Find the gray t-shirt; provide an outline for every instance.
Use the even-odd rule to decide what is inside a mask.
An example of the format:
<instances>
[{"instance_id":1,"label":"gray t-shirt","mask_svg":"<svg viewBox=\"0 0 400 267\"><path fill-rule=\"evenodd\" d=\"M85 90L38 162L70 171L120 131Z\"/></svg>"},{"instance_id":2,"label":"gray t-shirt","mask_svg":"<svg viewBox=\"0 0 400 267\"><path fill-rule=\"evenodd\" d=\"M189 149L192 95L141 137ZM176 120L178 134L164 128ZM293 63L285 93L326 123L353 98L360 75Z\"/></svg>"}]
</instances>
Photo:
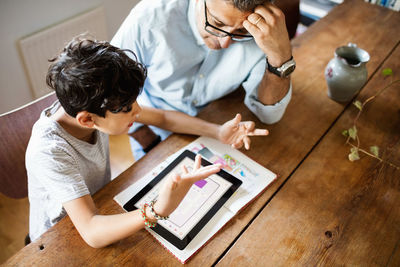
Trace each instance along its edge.
<instances>
[{"instance_id":1,"label":"gray t-shirt","mask_svg":"<svg viewBox=\"0 0 400 267\"><path fill-rule=\"evenodd\" d=\"M83 196L89 194L93 194L105 185L111 180L109 156L108 135L97 131L95 133L95 143L91 144L73 137L68 133L55 121L49 118L53 114L57 111L60 106L58 100L50 107L44 110L39 119L33 127L31 136L26 153L26 166L28 177L28 186L30 206L30 214L29 231L31 240L33 241L55 224L66 214L62 204L66 202Z\"/></svg>"}]
</instances>

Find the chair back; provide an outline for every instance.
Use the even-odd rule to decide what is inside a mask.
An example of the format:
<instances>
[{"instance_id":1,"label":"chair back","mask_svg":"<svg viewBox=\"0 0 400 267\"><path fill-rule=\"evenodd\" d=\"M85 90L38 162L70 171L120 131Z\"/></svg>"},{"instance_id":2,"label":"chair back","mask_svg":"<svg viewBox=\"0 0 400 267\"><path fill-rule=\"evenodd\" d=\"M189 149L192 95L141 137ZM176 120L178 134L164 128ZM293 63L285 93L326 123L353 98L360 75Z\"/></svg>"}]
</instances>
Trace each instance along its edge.
<instances>
[{"instance_id":1,"label":"chair back","mask_svg":"<svg viewBox=\"0 0 400 267\"><path fill-rule=\"evenodd\" d=\"M39 118L41 111L52 104L56 99L55 93L53 92L41 98L10 112L0 115L0 192L5 195L12 198L23 198L28 195L27 182L27 174L25 166L25 154L30 137L33 125Z\"/></svg>"},{"instance_id":2,"label":"chair back","mask_svg":"<svg viewBox=\"0 0 400 267\"><path fill-rule=\"evenodd\" d=\"M287 29L289 34L289 38L291 39L295 36L298 24L300 20L300 9L299 11L300 0L275 0L275 5L281 9L284 12Z\"/></svg>"}]
</instances>

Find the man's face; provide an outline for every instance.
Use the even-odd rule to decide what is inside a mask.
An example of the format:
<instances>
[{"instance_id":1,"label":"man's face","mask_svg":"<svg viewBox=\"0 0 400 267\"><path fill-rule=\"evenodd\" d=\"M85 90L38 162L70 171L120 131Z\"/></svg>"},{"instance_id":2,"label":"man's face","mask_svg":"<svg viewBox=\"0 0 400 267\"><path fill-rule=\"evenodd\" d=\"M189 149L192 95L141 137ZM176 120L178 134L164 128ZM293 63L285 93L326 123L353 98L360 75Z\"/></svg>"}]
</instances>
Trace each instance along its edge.
<instances>
[{"instance_id":1,"label":"man's face","mask_svg":"<svg viewBox=\"0 0 400 267\"><path fill-rule=\"evenodd\" d=\"M230 33L239 34L248 34L244 28L242 24L243 22L251 12L243 12L234 7L229 1L221 0L207 0L206 4L207 6L207 19L210 24L221 29ZM213 35L209 33L204 29L205 23L205 7L204 0L196 0L196 21L198 30L206 45L211 49L216 50L229 47L234 41L228 36L224 37L218 37Z\"/></svg>"}]
</instances>

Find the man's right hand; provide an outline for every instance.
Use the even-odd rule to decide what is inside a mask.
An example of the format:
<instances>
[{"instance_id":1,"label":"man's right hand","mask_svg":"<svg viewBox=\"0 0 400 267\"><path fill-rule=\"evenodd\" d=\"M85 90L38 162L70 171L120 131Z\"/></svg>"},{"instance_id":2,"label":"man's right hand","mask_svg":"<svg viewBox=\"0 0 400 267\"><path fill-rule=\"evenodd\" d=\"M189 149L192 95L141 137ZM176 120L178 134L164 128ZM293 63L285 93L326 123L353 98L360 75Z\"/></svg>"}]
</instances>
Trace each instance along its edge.
<instances>
[{"instance_id":1,"label":"man's right hand","mask_svg":"<svg viewBox=\"0 0 400 267\"><path fill-rule=\"evenodd\" d=\"M266 3L255 8L254 13L250 14L247 19L243 22L243 26L247 29L250 34L254 36L255 41L260 48L268 57L268 61L271 65L276 67L280 66L291 58L292 54L291 46L286 26L284 13L276 6L268 1Z\"/></svg>"},{"instance_id":2,"label":"man's right hand","mask_svg":"<svg viewBox=\"0 0 400 267\"><path fill-rule=\"evenodd\" d=\"M160 136L159 136L153 132L151 128L150 128L146 125L142 125L144 126L139 127L136 131L130 134L141 146L142 147L144 152L148 152L158 144L161 140Z\"/></svg>"}]
</instances>

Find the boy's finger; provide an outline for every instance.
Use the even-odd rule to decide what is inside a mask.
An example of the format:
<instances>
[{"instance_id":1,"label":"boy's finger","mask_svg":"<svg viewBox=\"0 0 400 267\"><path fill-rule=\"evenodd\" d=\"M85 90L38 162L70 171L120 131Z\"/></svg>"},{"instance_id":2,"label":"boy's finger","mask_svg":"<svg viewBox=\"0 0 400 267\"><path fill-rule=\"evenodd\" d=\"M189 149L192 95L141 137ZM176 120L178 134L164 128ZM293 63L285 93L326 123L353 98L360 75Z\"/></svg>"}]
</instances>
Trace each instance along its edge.
<instances>
[{"instance_id":1,"label":"boy's finger","mask_svg":"<svg viewBox=\"0 0 400 267\"><path fill-rule=\"evenodd\" d=\"M254 130L255 124L253 121L247 121L243 122L243 123L246 129L246 131L250 132Z\"/></svg>"},{"instance_id":2,"label":"boy's finger","mask_svg":"<svg viewBox=\"0 0 400 267\"><path fill-rule=\"evenodd\" d=\"M251 141L249 137L247 136L243 139L244 145L246 150L249 150L250 149L250 145Z\"/></svg>"},{"instance_id":3,"label":"boy's finger","mask_svg":"<svg viewBox=\"0 0 400 267\"><path fill-rule=\"evenodd\" d=\"M241 120L241 114L237 113L234 119L233 120L234 126L238 126Z\"/></svg>"},{"instance_id":4,"label":"boy's finger","mask_svg":"<svg viewBox=\"0 0 400 267\"><path fill-rule=\"evenodd\" d=\"M184 165L182 165L182 170L184 174L188 173L187 167Z\"/></svg>"},{"instance_id":5,"label":"boy's finger","mask_svg":"<svg viewBox=\"0 0 400 267\"><path fill-rule=\"evenodd\" d=\"M248 136L265 136L269 134L269 131L266 129L257 129L253 130L254 131L248 133Z\"/></svg>"},{"instance_id":6,"label":"boy's finger","mask_svg":"<svg viewBox=\"0 0 400 267\"><path fill-rule=\"evenodd\" d=\"M174 190L177 186L181 179L181 176L178 174L175 173L171 175L167 181L167 186L170 190Z\"/></svg>"},{"instance_id":7,"label":"boy's finger","mask_svg":"<svg viewBox=\"0 0 400 267\"><path fill-rule=\"evenodd\" d=\"M233 144L232 143L232 147L236 149L240 149L242 146L243 144L241 139L240 141L236 142Z\"/></svg>"},{"instance_id":8,"label":"boy's finger","mask_svg":"<svg viewBox=\"0 0 400 267\"><path fill-rule=\"evenodd\" d=\"M201 155L197 154L195 158L194 169L196 170L200 168L201 166Z\"/></svg>"},{"instance_id":9,"label":"boy's finger","mask_svg":"<svg viewBox=\"0 0 400 267\"><path fill-rule=\"evenodd\" d=\"M220 165L209 165L198 170L197 172L193 173L189 173L182 176L182 179L188 180L192 182L194 182L198 180L204 179L210 176L211 175L216 173L220 171L221 167Z\"/></svg>"},{"instance_id":10,"label":"boy's finger","mask_svg":"<svg viewBox=\"0 0 400 267\"><path fill-rule=\"evenodd\" d=\"M213 171L217 169L219 169L223 166L220 164L212 164L214 165L210 165L200 168L197 172L201 173L208 172L211 170Z\"/></svg>"},{"instance_id":11,"label":"boy's finger","mask_svg":"<svg viewBox=\"0 0 400 267\"><path fill-rule=\"evenodd\" d=\"M237 129L237 127L239 127L240 122L242 119L242 114L241 116L238 112L238 114L236 114L235 118L232 119L228 121L223 125L225 125L232 129Z\"/></svg>"},{"instance_id":12,"label":"boy's finger","mask_svg":"<svg viewBox=\"0 0 400 267\"><path fill-rule=\"evenodd\" d=\"M239 125L241 121L241 115L238 113L233 119L226 122L225 125L226 125L232 128L237 128Z\"/></svg>"}]
</instances>

